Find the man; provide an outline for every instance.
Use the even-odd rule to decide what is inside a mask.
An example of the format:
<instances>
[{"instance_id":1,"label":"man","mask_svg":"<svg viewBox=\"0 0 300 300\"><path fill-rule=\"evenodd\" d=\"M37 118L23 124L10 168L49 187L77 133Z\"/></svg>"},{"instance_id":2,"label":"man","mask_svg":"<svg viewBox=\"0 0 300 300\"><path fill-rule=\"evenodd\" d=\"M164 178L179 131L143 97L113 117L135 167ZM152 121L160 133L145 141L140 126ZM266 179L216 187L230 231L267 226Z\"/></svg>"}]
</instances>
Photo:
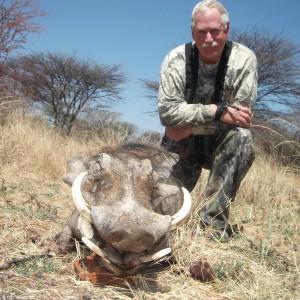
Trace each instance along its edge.
<instances>
[{"instance_id":1,"label":"man","mask_svg":"<svg viewBox=\"0 0 300 300\"><path fill-rule=\"evenodd\" d=\"M186 65L188 58L185 53L185 45L180 45L168 53L162 64L159 92L158 107L161 122L166 128L166 133L161 144L169 150L178 154L183 174L178 175L183 185L192 191L196 184L203 168L208 168L210 173L207 185L204 192L205 202L200 211L201 224L217 229L213 235L226 240L232 231L228 220L231 200L233 201L242 180L245 176L253 162L255 156L252 143L250 128L253 108L256 100L257 88L257 61L254 53L244 46L235 42L227 42L230 26L228 13L222 4L215 0L203 0L196 5L192 13L191 29L193 40L192 50L197 56L197 64L195 89L189 87L186 72ZM226 57L224 48L231 48L230 54L225 63L221 66L221 57ZM223 82L219 75L224 68Z\"/></svg>"}]
</instances>

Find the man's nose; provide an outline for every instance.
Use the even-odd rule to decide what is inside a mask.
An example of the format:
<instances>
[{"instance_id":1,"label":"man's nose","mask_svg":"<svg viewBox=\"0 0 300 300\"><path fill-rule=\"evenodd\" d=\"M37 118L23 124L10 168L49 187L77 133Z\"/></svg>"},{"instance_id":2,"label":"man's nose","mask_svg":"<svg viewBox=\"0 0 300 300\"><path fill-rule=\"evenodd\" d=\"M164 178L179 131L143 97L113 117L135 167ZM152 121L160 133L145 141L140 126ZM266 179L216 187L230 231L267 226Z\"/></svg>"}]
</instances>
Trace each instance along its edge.
<instances>
[{"instance_id":1,"label":"man's nose","mask_svg":"<svg viewBox=\"0 0 300 300\"><path fill-rule=\"evenodd\" d=\"M207 32L205 38L205 42L209 42L207 43L213 42L213 38L210 32Z\"/></svg>"}]
</instances>

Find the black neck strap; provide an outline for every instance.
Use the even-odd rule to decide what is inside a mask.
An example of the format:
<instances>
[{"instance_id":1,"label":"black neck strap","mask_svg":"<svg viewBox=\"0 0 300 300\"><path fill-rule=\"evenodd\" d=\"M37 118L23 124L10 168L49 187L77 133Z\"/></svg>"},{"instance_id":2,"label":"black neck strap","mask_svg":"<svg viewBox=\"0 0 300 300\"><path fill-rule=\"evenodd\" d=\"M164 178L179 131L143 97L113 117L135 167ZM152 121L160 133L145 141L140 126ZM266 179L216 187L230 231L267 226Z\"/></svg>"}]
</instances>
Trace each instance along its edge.
<instances>
[{"instance_id":1,"label":"black neck strap","mask_svg":"<svg viewBox=\"0 0 300 300\"><path fill-rule=\"evenodd\" d=\"M185 44L186 64L186 89L190 90L190 95L188 100L187 98L187 103L193 103L194 98L197 85L198 78L199 58L199 52L195 44L191 43ZM215 88L213 102L216 104L221 102L220 95L222 91L223 93L224 87L224 83L227 70L229 57L232 47L232 41L227 41L224 47L220 60L218 67L217 72L215 83Z\"/></svg>"}]
</instances>

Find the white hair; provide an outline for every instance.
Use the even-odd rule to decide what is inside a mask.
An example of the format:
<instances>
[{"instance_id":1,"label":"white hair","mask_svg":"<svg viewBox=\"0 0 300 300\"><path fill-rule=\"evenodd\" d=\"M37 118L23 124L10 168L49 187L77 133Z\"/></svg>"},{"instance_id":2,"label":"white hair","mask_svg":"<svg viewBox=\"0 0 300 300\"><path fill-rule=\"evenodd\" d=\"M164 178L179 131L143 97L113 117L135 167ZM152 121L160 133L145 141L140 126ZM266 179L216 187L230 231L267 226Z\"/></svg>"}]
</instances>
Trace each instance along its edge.
<instances>
[{"instance_id":1,"label":"white hair","mask_svg":"<svg viewBox=\"0 0 300 300\"><path fill-rule=\"evenodd\" d=\"M222 3L216 0L202 0L195 6L192 12L191 23L191 27L194 28L195 24L195 18L196 14L200 13L203 14L208 10L212 8L215 8L220 12L221 16L221 21L226 31L229 23L229 15Z\"/></svg>"}]
</instances>

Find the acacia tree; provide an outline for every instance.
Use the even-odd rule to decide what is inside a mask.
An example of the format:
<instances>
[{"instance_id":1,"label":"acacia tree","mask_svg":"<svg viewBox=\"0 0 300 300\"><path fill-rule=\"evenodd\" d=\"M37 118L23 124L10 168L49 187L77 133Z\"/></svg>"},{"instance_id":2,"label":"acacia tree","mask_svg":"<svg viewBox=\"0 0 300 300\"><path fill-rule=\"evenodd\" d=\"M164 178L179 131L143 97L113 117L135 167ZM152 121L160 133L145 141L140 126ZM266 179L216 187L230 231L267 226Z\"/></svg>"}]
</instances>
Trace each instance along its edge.
<instances>
[{"instance_id":1,"label":"acacia tree","mask_svg":"<svg viewBox=\"0 0 300 300\"><path fill-rule=\"evenodd\" d=\"M30 0L0 0L0 61L1 63L6 60L7 56L14 50L22 48L27 41L28 34L33 33L39 33L42 29L41 25L33 21L35 19L39 17L45 16L45 13L39 9L39 4Z\"/></svg>"},{"instance_id":2,"label":"acacia tree","mask_svg":"<svg viewBox=\"0 0 300 300\"><path fill-rule=\"evenodd\" d=\"M233 30L231 34L231 39L245 45L254 51L257 57L258 63L258 94L256 106L256 111L267 112L275 111L279 108L288 108L295 110L300 100L300 81L300 62L299 58L300 50L299 46L290 40L283 37L282 34L268 32L265 28L253 26L245 30Z\"/></svg>"},{"instance_id":3,"label":"acacia tree","mask_svg":"<svg viewBox=\"0 0 300 300\"><path fill-rule=\"evenodd\" d=\"M122 100L120 93L120 86L125 80L125 76L120 71L120 65L109 66L97 63L87 59L81 59L75 54L69 55L48 52L44 53L37 53L12 59L8 65L9 75L22 84L22 93L35 103L41 106L48 115L52 118L54 125L58 127L66 133L70 132L75 121L79 114L88 109L99 110L105 109L113 105L118 100Z\"/></svg>"},{"instance_id":4,"label":"acacia tree","mask_svg":"<svg viewBox=\"0 0 300 300\"><path fill-rule=\"evenodd\" d=\"M27 36L31 33L39 33L43 28L33 20L39 17L45 16L45 13L39 9L39 4L29 0L0 0L0 116L1 122L5 121L8 111L17 107L25 105L25 101L17 91L16 85L18 85L15 81L8 77L4 73L6 60L13 51L22 48L27 41Z\"/></svg>"},{"instance_id":5,"label":"acacia tree","mask_svg":"<svg viewBox=\"0 0 300 300\"><path fill-rule=\"evenodd\" d=\"M145 98L150 99L153 105L154 107L155 105L154 111L151 111L145 112L151 115L155 115L158 113L157 108L157 96L159 88L159 81L153 80L143 79L139 79L140 83L144 88L146 92L145 97Z\"/></svg>"},{"instance_id":6,"label":"acacia tree","mask_svg":"<svg viewBox=\"0 0 300 300\"><path fill-rule=\"evenodd\" d=\"M110 141L125 142L131 140L136 135L138 131L138 127L134 124L123 121L120 118L122 114L118 112L106 111L89 111L87 110L84 115L80 122L76 122L76 132L80 132L82 129L85 132L89 132L93 134L97 134L100 139L104 141Z\"/></svg>"}]
</instances>

